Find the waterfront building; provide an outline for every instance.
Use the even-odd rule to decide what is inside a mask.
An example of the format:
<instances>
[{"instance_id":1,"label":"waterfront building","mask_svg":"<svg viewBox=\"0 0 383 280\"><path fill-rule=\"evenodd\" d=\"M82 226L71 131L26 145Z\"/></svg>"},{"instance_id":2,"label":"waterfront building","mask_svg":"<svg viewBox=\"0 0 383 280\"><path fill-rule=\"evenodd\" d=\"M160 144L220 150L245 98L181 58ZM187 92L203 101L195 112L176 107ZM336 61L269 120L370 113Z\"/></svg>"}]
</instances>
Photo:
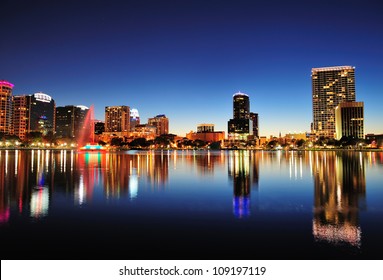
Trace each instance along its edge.
<instances>
[{"instance_id":1,"label":"waterfront building","mask_svg":"<svg viewBox=\"0 0 383 280\"><path fill-rule=\"evenodd\" d=\"M55 108L56 108L54 99L50 96L41 92L30 95L16 96L12 97L14 102L13 107L14 112L13 116L13 127L17 128L13 131L15 135L22 139L26 139L26 134L32 132L40 132L43 136L52 135L55 133L55 125L56 119Z\"/></svg>"},{"instance_id":2,"label":"waterfront building","mask_svg":"<svg viewBox=\"0 0 383 280\"><path fill-rule=\"evenodd\" d=\"M163 113L152 118L149 118L148 121L148 125L156 127L156 135L158 136L169 133L169 120Z\"/></svg>"},{"instance_id":3,"label":"waterfront building","mask_svg":"<svg viewBox=\"0 0 383 280\"><path fill-rule=\"evenodd\" d=\"M118 132L122 134L123 135L127 135L130 130L130 110L129 106L109 106L105 107L105 132L109 132L113 133Z\"/></svg>"},{"instance_id":4,"label":"waterfront building","mask_svg":"<svg viewBox=\"0 0 383 280\"><path fill-rule=\"evenodd\" d=\"M312 80L312 92L313 114L312 132L318 137L323 136L327 138L334 138L336 133L335 120L335 108L342 102L354 102L356 97L355 88L355 67L349 66L337 66L335 67L312 68L312 72L311 76Z\"/></svg>"},{"instance_id":5,"label":"waterfront building","mask_svg":"<svg viewBox=\"0 0 383 280\"><path fill-rule=\"evenodd\" d=\"M140 124L140 120L139 113L137 109L134 108L130 110L130 131L134 131L135 127Z\"/></svg>"},{"instance_id":6,"label":"waterfront building","mask_svg":"<svg viewBox=\"0 0 383 280\"><path fill-rule=\"evenodd\" d=\"M0 80L0 133L9 134L13 134L12 123L12 92L14 85L9 82L4 80Z\"/></svg>"},{"instance_id":7,"label":"waterfront building","mask_svg":"<svg viewBox=\"0 0 383 280\"><path fill-rule=\"evenodd\" d=\"M130 133L130 137L134 139L139 138L144 138L147 140L154 140L157 135L157 127L152 125L146 124L138 124L140 125L136 125L134 131Z\"/></svg>"},{"instance_id":8,"label":"waterfront building","mask_svg":"<svg viewBox=\"0 0 383 280\"><path fill-rule=\"evenodd\" d=\"M364 138L364 102L343 102L338 105L335 110L336 132L336 139L340 139L344 136L348 137L352 137L360 139Z\"/></svg>"},{"instance_id":9,"label":"waterfront building","mask_svg":"<svg viewBox=\"0 0 383 280\"><path fill-rule=\"evenodd\" d=\"M28 120L29 106L27 106L27 97L25 96L13 96L13 118L12 116L13 122L13 134L20 138L22 140L26 139L26 134L28 130Z\"/></svg>"},{"instance_id":10,"label":"waterfront building","mask_svg":"<svg viewBox=\"0 0 383 280\"><path fill-rule=\"evenodd\" d=\"M383 149L383 134L367 134L365 138L366 138L366 140L370 142L370 147L375 148L379 148Z\"/></svg>"},{"instance_id":11,"label":"waterfront building","mask_svg":"<svg viewBox=\"0 0 383 280\"><path fill-rule=\"evenodd\" d=\"M56 108L56 137L61 138L78 138L79 136L85 129L84 125L89 109L88 107L80 105L79 106L71 105L61 106Z\"/></svg>"},{"instance_id":12,"label":"waterfront building","mask_svg":"<svg viewBox=\"0 0 383 280\"><path fill-rule=\"evenodd\" d=\"M238 92L233 95L233 118L228 121L228 128L229 140L248 140L249 136L253 136L253 123L250 117L250 105L249 96L244 93Z\"/></svg>"},{"instance_id":13,"label":"waterfront building","mask_svg":"<svg viewBox=\"0 0 383 280\"><path fill-rule=\"evenodd\" d=\"M223 131L214 131L214 124L201 124L197 126L197 132L195 132L191 131L191 132L186 134L186 138L190 139L191 140L201 140L207 142L214 142L221 141L225 139L225 132Z\"/></svg>"},{"instance_id":14,"label":"waterfront building","mask_svg":"<svg viewBox=\"0 0 383 280\"><path fill-rule=\"evenodd\" d=\"M259 139L259 130L258 113L256 113L250 112L250 119L252 120L253 126L253 134L254 138Z\"/></svg>"},{"instance_id":15,"label":"waterfront building","mask_svg":"<svg viewBox=\"0 0 383 280\"><path fill-rule=\"evenodd\" d=\"M96 122L95 120L94 127L94 134L97 135L101 135L104 131L105 133L105 122L97 120Z\"/></svg>"}]
</instances>

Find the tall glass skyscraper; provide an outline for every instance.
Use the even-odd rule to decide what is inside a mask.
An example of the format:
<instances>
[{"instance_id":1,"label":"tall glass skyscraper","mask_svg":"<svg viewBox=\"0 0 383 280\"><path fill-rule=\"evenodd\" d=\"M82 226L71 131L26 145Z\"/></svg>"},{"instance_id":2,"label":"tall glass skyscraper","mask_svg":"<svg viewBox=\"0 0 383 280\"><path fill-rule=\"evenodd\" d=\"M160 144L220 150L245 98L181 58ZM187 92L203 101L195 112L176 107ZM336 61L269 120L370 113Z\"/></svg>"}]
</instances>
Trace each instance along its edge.
<instances>
[{"instance_id":1,"label":"tall glass skyscraper","mask_svg":"<svg viewBox=\"0 0 383 280\"><path fill-rule=\"evenodd\" d=\"M336 130L335 125L335 109L340 103L345 102L355 101L355 68L351 66L339 66L335 67L312 68L312 90L313 112L313 116L312 133L318 137L322 136L331 138L335 137Z\"/></svg>"},{"instance_id":2,"label":"tall glass skyscraper","mask_svg":"<svg viewBox=\"0 0 383 280\"><path fill-rule=\"evenodd\" d=\"M228 134L230 140L248 140L248 136L253 134L253 128L252 121L250 117L250 105L249 96L244 93L238 92L233 95L233 118L228 121Z\"/></svg>"}]
</instances>

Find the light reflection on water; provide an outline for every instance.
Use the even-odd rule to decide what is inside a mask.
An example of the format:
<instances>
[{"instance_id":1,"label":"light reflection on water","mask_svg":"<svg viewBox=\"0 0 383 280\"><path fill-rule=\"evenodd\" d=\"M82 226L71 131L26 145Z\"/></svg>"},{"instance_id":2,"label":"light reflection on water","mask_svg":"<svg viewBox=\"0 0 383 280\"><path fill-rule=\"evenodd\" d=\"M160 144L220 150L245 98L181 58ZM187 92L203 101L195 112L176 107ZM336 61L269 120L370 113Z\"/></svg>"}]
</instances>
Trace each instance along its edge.
<instances>
[{"instance_id":1,"label":"light reflection on water","mask_svg":"<svg viewBox=\"0 0 383 280\"><path fill-rule=\"evenodd\" d=\"M59 219L50 212L76 215L79 205L100 214L107 212L115 219L125 219L125 211L133 214L155 213L165 220L171 220L169 212L195 218L192 230L198 232L199 218L207 217L223 225L238 226L235 220L240 221L255 233L275 235L283 222L300 225L295 230L297 234L308 235L300 227L305 228L309 225L300 215L312 216L311 228L312 246L316 243L322 246L350 246L359 249L363 248L364 226L374 232L374 222L369 213L383 218L383 186L377 182L383 182L383 152L305 152L225 151L135 151L108 153L92 153L71 151L39 150L0 150L0 224L12 231L12 224L19 222L22 228L28 230L28 220L20 220L25 214L35 221L48 218ZM366 218L362 226L360 214L364 212ZM265 220L270 224L266 232ZM373 195L368 201L368 193ZM265 241L273 244L274 240Z\"/></svg>"}]
</instances>

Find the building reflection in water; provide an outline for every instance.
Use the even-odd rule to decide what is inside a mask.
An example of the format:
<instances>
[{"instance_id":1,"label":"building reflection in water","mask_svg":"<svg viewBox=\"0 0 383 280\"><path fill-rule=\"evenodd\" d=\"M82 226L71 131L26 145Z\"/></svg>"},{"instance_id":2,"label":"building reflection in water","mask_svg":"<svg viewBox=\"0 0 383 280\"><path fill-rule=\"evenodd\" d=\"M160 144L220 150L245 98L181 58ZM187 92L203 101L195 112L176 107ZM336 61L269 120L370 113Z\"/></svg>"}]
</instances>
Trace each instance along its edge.
<instances>
[{"instance_id":1,"label":"building reflection in water","mask_svg":"<svg viewBox=\"0 0 383 280\"><path fill-rule=\"evenodd\" d=\"M168 174L169 156L162 154L157 154L150 151L145 153L79 153L78 157L81 173L78 181L78 185L75 191L77 200L82 203L86 201L91 200L94 193L95 186L102 185L105 198L120 198L128 195L132 200L138 196L140 179L146 180L145 185L150 185L151 188L164 188L168 179Z\"/></svg>"},{"instance_id":2,"label":"building reflection in water","mask_svg":"<svg viewBox=\"0 0 383 280\"><path fill-rule=\"evenodd\" d=\"M337 153L333 152L323 153L315 152L313 158L314 190L314 207L313 234L316 241L325 241L336 245L347 244L357 247L361 246L361 229L359 223L359 211L364 209L365 205L366 182L365 177L365 168L362 153L348 152Z\"/></svg>"},{"instance_id":3,"label":"building reflection in water","mask_svg":"<svg viewBox=\"0 0 383 280\"><path fill-rule=\"evenodd\" d=\"M233 212L235 216L239 218L249 216L251 210L250 197L251 199L250 193L252 186L258 191L259 172L258 174L259 158L260 153L256 152L244 151L231 151L229 155L228 168L228 173L229 177L233 182Z\"/></svg>"}]
</instances>

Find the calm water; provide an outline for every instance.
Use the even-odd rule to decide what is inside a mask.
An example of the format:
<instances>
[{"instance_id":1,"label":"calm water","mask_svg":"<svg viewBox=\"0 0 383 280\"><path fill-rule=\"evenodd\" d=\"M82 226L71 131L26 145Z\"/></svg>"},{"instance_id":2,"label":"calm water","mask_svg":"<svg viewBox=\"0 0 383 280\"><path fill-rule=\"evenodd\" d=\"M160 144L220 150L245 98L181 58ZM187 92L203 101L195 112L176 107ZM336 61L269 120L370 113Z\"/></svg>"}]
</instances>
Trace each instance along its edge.
<instances>
[{"instance_id":1,"label":"calm water","mask_svg":"<svg viewBox=\"0 0 383 280\"><path fill-rule=\"evenodd\" d=\"M0 150L0 205L1 259L382 259L383 239L383 152L299 152L225 151L210 152L194 151L136 151L109 153L79 153L74 151Z\"/></svg>"}]
</instances>

